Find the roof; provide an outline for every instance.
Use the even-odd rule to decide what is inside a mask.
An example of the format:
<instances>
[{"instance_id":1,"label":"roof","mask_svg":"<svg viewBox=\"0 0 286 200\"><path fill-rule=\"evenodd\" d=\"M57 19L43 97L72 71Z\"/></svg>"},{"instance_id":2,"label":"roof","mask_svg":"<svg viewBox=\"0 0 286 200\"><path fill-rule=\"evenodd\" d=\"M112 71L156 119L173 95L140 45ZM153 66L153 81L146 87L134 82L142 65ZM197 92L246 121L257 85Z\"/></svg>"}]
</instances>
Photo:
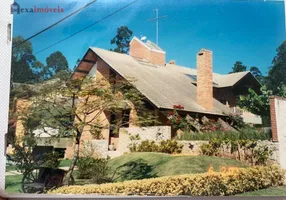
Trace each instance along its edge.
<instances>
[{"instance_id":1,"label":"roof","mask_svg":"<svg viewBox=\"0 0 286 200\"><path fill-rule=\"evenodd\" d=\"M229 108L213 98L214 106L214 111L208 111L197 103L196 94L196 87L191 79L185 74L195 72L193 69L178 67L174 65L158 66L143 60L138 60L126 54L121 54L97 48L91 47L89 51L92 51L97 56L103 60L120 75L127 80L131 78L137 81L132 82L138 90L156 106L156 107L166 109L173 109L173 105L177 105L179 104L183 106L185 111L201 113L207 114L222 115L228 114L232 112Z\"/></svg>"},{"instance_id":2,"label":"roof","mask_svg":"<svg viewBox=\"0 0 286 200\"><path fill-rule=\"evenodd\" d=\"M213 73L213 81L214 85L213 86L218 88L229 87L233 86L240 80L245 76L251 72L248 71L244 71L246 72L241 72L229 74L224 75L216 73ZM177 71L181 71L180 72L185 74L186 75L191 79L193 83L196 83L197 70L196 69L188 68L182 66L171 64L166 64L167 67L175 67Z\"/></svg>"}]
</instances>

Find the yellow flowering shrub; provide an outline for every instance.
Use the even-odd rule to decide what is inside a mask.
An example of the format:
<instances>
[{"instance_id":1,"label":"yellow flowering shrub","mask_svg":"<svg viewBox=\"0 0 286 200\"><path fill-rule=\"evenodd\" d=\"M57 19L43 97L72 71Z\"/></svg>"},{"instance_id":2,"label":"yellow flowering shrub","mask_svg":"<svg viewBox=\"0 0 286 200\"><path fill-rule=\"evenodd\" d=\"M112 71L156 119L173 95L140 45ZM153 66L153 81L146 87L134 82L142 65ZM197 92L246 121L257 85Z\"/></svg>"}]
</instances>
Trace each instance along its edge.
<instances>
[{"instance_id":1,"label":"yellow flowering shrub","mask_svg":"<svg viewBox=\"0 0 286 200\"><path fill-rule=\"evenodd\" d=\"M48 192L54 194L83 194L106 195L141 195L164 196L186 195L193 196L219 196L230 195L276 186L283 184L284 172L277 166L259 166L261 167L241 168L231 168L227 169L225 168L220 172L215 172L211 170L207 173L202 174L180 175L165 177L121 182L117 183L112 183L97 185L71 186L65 186Z\"/></svg>"}]
</instances>

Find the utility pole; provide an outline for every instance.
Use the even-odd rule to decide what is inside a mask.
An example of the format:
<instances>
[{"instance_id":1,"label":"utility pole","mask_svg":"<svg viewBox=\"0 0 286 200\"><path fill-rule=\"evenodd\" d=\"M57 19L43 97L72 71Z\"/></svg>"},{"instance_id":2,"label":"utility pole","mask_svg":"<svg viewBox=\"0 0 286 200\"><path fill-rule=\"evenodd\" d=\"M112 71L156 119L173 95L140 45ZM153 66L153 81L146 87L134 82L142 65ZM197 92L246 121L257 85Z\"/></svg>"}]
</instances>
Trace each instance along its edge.
<instances>
[{"instance_id":1,"label":"utility pole","mask_svg":"<svg viewBox=\"0 0 286 200\"><path fill-rule=\"evenodd\" d=\"M158 10L157 8L155 9L156 13L156 18L154 18L147 20L147 22L156 21L156 45L158 45L159 35L159 19L163 18L167 18L167 15L166 15L159 17Z\"/></svg>"}]
</instances>

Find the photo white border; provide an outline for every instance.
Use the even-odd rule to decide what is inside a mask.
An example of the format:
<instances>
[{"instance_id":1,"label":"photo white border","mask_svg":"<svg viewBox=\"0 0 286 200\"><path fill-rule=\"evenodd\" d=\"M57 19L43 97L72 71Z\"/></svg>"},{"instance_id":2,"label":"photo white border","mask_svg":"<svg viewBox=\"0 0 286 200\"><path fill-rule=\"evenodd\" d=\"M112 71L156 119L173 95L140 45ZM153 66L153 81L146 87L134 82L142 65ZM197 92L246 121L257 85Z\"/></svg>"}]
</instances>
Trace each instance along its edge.
<instances>
[{"instance_id":1,"label":"photo white border","mask_svg":"<svg viewBox=\"0 0 286 200\"><path fill-rule=\"evenodd\" d=\"M0 6L1 10L0 15L0 53L1 57L0 62L0 90L1 94L0 109L0 196L5 196L5 176L6 156L5 158L6 150L6 134L8 130L9 100L10 79L11 59L12 41L8 41L8 24L11 23L11 35L13 32L13 16L10 12L10 7L14 0L5 0L0 2ZM11 37L12 39L12 34Z\"/></svg>"},{"instance_id":2,"label":"photo white border","mask_svg":"<svg viewBox=\"0 0 286 200\"><path fill-rule=\"evenodd\" d=\"M282 200L286 199L285 197L185 197L181 196L175 197L144 197L140 196L136 197L132 196L105 196L83 195L59 195L37 194L33 195L29 194L9 194L5 193L5 186L6 156L5 158L6 150L6 134L8 130L9 101L10 77L11 64L12 42L8 41L7 29L9 22L12 26L10 27L12 28L11 33L13 33L13 15L10 12L10 6L15 1L11 0L2 0L0 3L0 53L1 57L0 62L0 89L1 93L0 110L0 199L2 197L12 199L39 199L43 200L48 199L109 199L172 199L273 199ZM285 14L286 12L286 0L284 0L285 10ZM286 14L285 18L286 21Z\"/></svg>"}]
</instances>

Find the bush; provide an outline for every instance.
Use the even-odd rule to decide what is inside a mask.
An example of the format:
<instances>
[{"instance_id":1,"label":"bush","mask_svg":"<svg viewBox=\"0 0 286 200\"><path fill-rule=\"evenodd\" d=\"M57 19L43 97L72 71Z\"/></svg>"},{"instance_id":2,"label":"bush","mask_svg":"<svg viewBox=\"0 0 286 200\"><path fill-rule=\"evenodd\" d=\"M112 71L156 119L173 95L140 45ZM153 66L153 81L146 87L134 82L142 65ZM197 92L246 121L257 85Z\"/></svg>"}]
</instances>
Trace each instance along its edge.
<instances>
[{"instance_id":1,"label":"bush","mask_svg":"<svg viewBox=\"0 0 286 200\"><path fill-rule=\"evenodd\" d=\"M78 160L77 164L79 175L78 173L78 178L81 179L92 179L92 182L99 184L109 182L111 181L109 177L108 176L109 167L107 166L108 160L109 159L100 158L86 157L82 157Z\"/></svg>"},{"instance_id":2,"label":"bush","mask_svg":"<svg viewBox=\"0 0 286 200\"><path fill-rule=\"evenodd\" d=\"M42 165L43 167L52 168L57 168L59 166L60 162L60 154L56 152L52 152L48 153L45 153L43 156L43 161L42 159L43 164Z\"/></svg>"},{"instance_id":3,"label":"bush","mask_svg":"<svg viewBox=\"0 0 286 200\"><path fill-rule=\"evenodd\" d=\"M203 155L212 156L217 156L224 157L226 152L227 154L231 153L233 155L237 154L237 159L243 162L246 162L252 165L266 165L273 152L269 149L267 145L259 146L258 146L256 141L248 140L234 140L236 141L226 140L213 139L208 142L210 143L203 144L200 146L201 152ZM225 152L225 148L223 147L227 147L229 150Z\"/></svg>"},{"instance_id":4,"label":"bush","mask_svg":"<svg viewBox=\"0 0 286 200\"><path fill-rule=\"evenodd\" d=\"M195 133L185 132L177 139L182 140L199 140L208 141L212 139L229 140L235 141L238 140L271 140L272 138L271 132L261 131L256 130L258 129L247 127L240 129L238 132L230 131L225 132L221 131L210 132L200 133Z\"/></svg>"},{"instance_id":5,"label":"bush","mask_svg":"<svg viewBox=\"0 0 286 200\"><path fill-rule=\"evenodd\" d=\"M200 174L184 175L180 175L165 177L133 181L129 181L118 183L114 183L98 185L72 186L67 187L67 186L59 188L48 192L54 194L86 194L109 195L138 195L173 196L177 195L200 196L214 196L231 195L257 190L274 186L282 185L284 177L284 172L276 166L270 166L268 167L257 167L242 169L229 169L222 172L216 172Z\"/></svg>"},{"instance_id":6,"label":"bush","mask_svg":"<svg viewBox=\"0 0 286 200\"><path fill-rule=\"evenodd\" d=\"M184 145L178 144L179 143L175 140L164 140L157 144L153 141L146 140L144 141L143 141L139 144L135 144L135 143L131 145L130 146L129 148L131 152L158 152L172 154L176 153L181 153L183 146Z\"/></svg>"}]
</instances>

